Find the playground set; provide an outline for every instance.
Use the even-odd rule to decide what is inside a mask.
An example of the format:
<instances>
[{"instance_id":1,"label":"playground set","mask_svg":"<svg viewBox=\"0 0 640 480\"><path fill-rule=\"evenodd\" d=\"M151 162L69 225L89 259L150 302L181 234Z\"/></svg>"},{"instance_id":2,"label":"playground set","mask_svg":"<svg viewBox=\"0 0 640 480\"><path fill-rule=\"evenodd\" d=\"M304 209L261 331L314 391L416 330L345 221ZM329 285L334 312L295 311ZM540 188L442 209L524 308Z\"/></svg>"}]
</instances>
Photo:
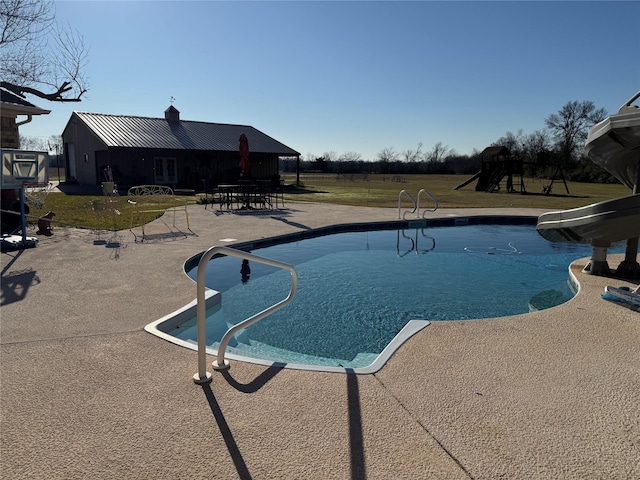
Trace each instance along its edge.
<instances>
[{"instance_id":1,"label":"playground set","mask_svg":"<svg viewBox=\"0 0 640 480\"><path fill-rule=\"evenodd\" d=\"M481 155L481 170L468 179L464 182L454 188L456 190L462 188L476 180L475 191L491 193L501 190L501 182L506 181L506 189L508 193L526 193L526 189L523 177L524 173L524 166L531 163L525 162L521 159L513 158L509 150L504 146L492 146L484 149ZM549 184L544 186L542 194L550 194L552 190L554 182L560 180L564 183L567 194L569 191L561 166L556 165L554 174L551 179Z\"/></svg>"}]
</instances>

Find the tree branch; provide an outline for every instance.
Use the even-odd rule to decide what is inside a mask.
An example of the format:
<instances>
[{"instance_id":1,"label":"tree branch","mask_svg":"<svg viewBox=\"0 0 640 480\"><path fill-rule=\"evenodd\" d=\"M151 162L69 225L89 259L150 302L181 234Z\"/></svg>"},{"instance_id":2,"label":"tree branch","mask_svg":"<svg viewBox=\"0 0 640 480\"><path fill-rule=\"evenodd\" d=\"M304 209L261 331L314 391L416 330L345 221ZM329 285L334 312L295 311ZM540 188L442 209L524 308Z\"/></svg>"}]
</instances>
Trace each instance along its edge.
<instances>
[{"instance_id":1,"label":"tree branch","mask_svg":"<svg viewBox=\"0 0 640 480\"><path fill-rule=\"evenodd\" d=\"M71 82L65 82L58 87L57 91L50 93L46 93L34 88L26 86L21 86L5 81L0 81L0 86L14 93L22 98L25 98L25 94L30 94L49 101L62 102L82 102L81 98L84 93L86 93L86 90L81 90L76 97L66 98L62 95L72 90Z\"/></svg>"}]
</instances>

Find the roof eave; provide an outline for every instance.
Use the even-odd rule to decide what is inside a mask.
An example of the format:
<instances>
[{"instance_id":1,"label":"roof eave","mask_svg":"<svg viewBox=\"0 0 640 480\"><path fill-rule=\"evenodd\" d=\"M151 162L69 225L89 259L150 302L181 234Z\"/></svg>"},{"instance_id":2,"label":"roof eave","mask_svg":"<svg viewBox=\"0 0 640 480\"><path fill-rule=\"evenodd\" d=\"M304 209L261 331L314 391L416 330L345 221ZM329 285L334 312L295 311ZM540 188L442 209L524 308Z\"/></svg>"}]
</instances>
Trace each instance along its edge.
<instances>
[{"instance_id":1,"label":"roof eave","mask_svg":"<svg viewBox=\"0 0 640 480\"><path fill-rule=\"evenodd\" d=\"M20 105L3 102L2 107L3 116L8 116L3 114L6 112L10 113L14 115L45 115L51 113L51 110L42 109L42 108L34 106L30 106Z\"/></svg>"}]
</instances>

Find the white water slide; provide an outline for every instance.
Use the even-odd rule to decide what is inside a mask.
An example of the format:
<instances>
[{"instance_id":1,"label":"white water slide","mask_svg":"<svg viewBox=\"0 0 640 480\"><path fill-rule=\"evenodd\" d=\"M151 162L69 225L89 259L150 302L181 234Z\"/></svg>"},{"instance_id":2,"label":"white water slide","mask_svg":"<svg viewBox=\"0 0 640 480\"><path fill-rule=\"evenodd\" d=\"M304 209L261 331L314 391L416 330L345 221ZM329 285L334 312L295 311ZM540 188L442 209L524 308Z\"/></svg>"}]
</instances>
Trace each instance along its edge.
<instances>
[{"instance_id":1,"label":"white water slide","mask_svg":"<svg viewBox=\"0 0 640 480\"><path fill-rule=\"evenodd\" d=\"M632 195L573 209L545 213L538 218L537 229L541 236L553 242L591 243L593 250L591 262L584 270L593 274L606 275L611 273L606 260L607 248L614 242L627 240L627 248L624 260L615 272L617 276L629 278L640 278L640 266L636 260L640 233L640 108L633 104L640 96L639 91L615 114L592 127L589 133L585 147L585 153L593 162L605 169L633 191Z\"/></svg>"}]
</instances>

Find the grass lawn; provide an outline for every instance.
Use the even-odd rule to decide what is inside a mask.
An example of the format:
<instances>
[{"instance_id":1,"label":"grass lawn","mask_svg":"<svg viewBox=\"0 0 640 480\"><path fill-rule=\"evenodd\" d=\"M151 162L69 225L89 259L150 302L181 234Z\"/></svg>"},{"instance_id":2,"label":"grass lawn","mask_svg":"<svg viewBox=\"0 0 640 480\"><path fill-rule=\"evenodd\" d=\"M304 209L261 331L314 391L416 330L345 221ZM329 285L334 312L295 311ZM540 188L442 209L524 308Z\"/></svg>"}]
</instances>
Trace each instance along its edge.
<instances>
[{"instance_id":1,"label":"grass lawn","mask_svg":"<svg viewBox=\"0 0 640 480\"><path fill-rule=\"evenodd\" d=\"M555 182L551 195L542 195L542 189L550 180L525 179L527 194L499 192L489 194L475 191L475 181L458 190L453 189L470 177L459 175L367 175L301 174L299 188L290 187L286 190L285 203L304 202L330 203L347 205L398 208L399 191L405 190L416 199L420 189L425 189L437 198L440 208L507 207L539 208L551 210L574 208L632 194L629 189L619 184L592 184L568 182L569 194L561 182ZM161 210L189 203L193 204L201 201L201 196L189 196L144 198L145 205L133 206L126 196L115 197L71 195L57 192L47 194L43 208L30 207L30 216L40 216L50 210L56 211L58 224L94 229L117 230L129 229L132 224L132 210ZM137 226L155 219L162 214L158 212L133 216L133 226ZM282 175L287 186L295 185L295 174ZM433 204L429 198L422 196L421 208L430 208ZM410 201L403 196L403 208L410 208Z\"/></svg>"},{"instance_id":2,"label":"grass lawn","mask_svg":"<svg viewBox=\"0 0 640 480\"><path fill-rule=\"evenodd\" d=\"M52 192L47 195L41 208L31 205L29 214L31 218L43 215L48 211L56 212L55 222L59 225L102 230L122 230L147 223L162 215L162 211L172 207L180 207L190 203L197 203L197 196L183 196L171 197L162 195L145 197L136 197L136 204L131 204L127 196L110 197L100 196L70 195L59 192ZM136 213L144 210L160 210L152 213Z\"/></svg>"},{"instance_id":3,"label":"grass lawn","mask_svg":"<svg viewBox=\"0 0 640 480\"><path fill-rule=\"evenodd\" d=\"M524 179L527 194L509 193L503 190L493 193L475 192L475 181L458 190L453 189L470 177L459 175L368 175L365 180L364 175L301 174L300 181L303 186L296 194L292 193L284 197L290 201L305 201L376 207L397 207L400 190L405 190L415 199L420 189L425 189L437 198L440 208L463 208L484 207L488 208L509 207L521 207L540 208L552 210L573 208L632 194L629 189L619 184L594 184L567 182L569 194L562 182L554 182L551 195L542 194L543 187L549 184L549 179ZM295 175L284 175L286 185L295 183ZM423 196L420 205L428 207L427 198ZM409 206L409 200L403 197L403 206Z\"/></svg>"}]
</instances>

